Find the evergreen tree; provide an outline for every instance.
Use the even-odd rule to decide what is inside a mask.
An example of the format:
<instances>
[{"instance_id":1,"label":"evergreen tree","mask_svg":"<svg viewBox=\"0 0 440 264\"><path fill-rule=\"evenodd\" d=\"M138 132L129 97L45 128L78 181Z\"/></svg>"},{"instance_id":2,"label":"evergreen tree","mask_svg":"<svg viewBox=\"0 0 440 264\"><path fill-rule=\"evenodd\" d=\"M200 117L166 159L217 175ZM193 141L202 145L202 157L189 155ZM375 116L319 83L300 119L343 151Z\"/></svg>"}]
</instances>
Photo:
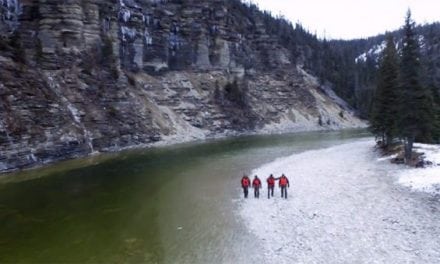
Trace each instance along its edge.
<instances>
[{"instance_id":1,"label":"evergreen tree","mask_svg":"<svg viewBox=\"0 0 440 264\"><path fill-rule=\"evenodd\" d=\"M426 49L424 53L422 53L422 60L421 60L423 68L423 84L430 89L433 97L433 111L435 118L432 135L433 142L438 143L440 142L440 76L438 66L440 66L439 61L438 55L440 50L439 48L440 40L440 31L436 32L436 28L437 30L439 25L433 24L429 26L424 34L425 40Z\"/></svg>"},{"instance_id":2,"label":"evergreen tree","mask_svg":"<svg viewBox=\"0 0 440 264\"><path fill-rule=\"evenodd\" d=\"M434 143L439 144L440 142L440 95L439 88L435 86L430 86L431 90L432 90L433 100L433 105L434 121L433 125L432 138Z\"/></svg>"},{"instance_id":3,"label":"evergreen tree","mask_svg":"<svg viewBox=\"0 0 440 264\"><path fill-rule=\"evenodd\" d=\"M398 127L400 136L404 139L405 149L405 162L408 163L411 161L413 144L415 140L427 141L431 138L432 126L434 120L432 96L429 90L421 84L421 70L419 49L419 45L417 37L414 32L414 23L411 18L411 12L408 11L405 22L403 44L400 68L399 102L398 115Z\"/></svg>"},{"instance_id":4,"label":"evergreen tree","mask_svg":"<svg viewBox=\"0 0 440 264\"><path fill-rule=\"evenodd\" d=\"M397 110L396 107L396 91L398 88L398 57L394 41L392 36L388 34L386 47L381 55L381 59L379 68L377 86L370 121L371 125L370 128L375 135L381 138L382 144L383 147L387 148L396 135L396 123L395 118Z\"/></svg>"}]
</instances>

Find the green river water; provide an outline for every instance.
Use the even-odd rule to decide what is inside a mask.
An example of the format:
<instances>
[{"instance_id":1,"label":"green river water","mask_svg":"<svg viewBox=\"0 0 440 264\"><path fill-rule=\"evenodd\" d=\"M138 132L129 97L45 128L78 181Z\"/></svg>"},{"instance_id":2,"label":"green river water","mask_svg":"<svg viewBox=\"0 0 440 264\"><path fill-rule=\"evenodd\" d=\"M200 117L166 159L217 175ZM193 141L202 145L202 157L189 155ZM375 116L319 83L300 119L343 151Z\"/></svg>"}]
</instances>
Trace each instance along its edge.
<instances>
[{"instance_id":1,"label":"green river water","mask_svg":"<svg viewBox=\"0 0 440 264\"><path fill-rule=\"evenodd\" d=\"M251 136L232 139L178 145L167 147L102 155L58 164L50 167L0 177L0 263L199 263L240 263L246 253L252 254L251 248L259 247L236 213L237 202L241 199L240 179L242 174L280 157L312 149L322 148L351 141L357 138L369 136L366 131L315 132L270 136Z\"/></svg>"}]
</instances>

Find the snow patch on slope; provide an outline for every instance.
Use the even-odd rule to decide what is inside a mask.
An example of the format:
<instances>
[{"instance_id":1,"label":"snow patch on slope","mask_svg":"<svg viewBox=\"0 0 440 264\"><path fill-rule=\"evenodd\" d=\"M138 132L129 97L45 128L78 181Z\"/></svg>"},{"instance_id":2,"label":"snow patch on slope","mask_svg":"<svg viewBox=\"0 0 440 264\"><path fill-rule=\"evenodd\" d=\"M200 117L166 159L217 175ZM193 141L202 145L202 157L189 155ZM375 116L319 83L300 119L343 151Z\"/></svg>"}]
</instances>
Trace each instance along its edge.
<instances>
[{"instance_id":1,"label":"snow patch on slope","mask_svg":"<svg viewBox=\"0 0 440 264\"><path fill-rule=\"evenodd\" d=\"M367 60L367 58L374 58L376 61L377 63L379 56L385 48L386 46L386 41L384 41L380 44L376 45L375 44L372 48L358 56L359 57L355 58L355 63L364 62L368 61Z\"/></svg>"}]
</instances>

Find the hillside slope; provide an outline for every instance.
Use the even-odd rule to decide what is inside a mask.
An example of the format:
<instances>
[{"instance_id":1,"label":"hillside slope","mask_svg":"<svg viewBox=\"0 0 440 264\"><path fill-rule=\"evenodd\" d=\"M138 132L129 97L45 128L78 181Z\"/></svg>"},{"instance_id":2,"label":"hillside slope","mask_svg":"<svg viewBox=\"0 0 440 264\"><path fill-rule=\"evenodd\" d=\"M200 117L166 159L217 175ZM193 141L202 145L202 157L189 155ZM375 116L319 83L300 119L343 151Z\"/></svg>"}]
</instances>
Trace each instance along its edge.
<instances>
[{"instance_id":1,"label":"hillside slope","mask_svg":"<svg viewBox=\"0 0 440 264\"><path fill-rule=\"evenodd\" d=\"M305 39L318 40L299 28L295 29L289 24L259 11L256 7L244 5L238 0L189 1L125 0L75 0L63 1L41 0L36 1L0 0L0 171L7 171L63 159L88 155L95 152L114 150L130 147L245 133L261 133L342 128L364 126L363 122L354 116L353 111L327 86L323 86L304 65L310 47L300 42Z\"/></svg>"},{"instance_id":2,"label":"hillside slope","mask_svg":"<svg viewBox=\"0 0 440 264\"><path fill-rule=\"evenodd\" d=\"M372 104L372 100L376 85L377 71L381 53L385 46L386 34L379 35L365 39L347 40L337 40L325 42L321 44L320 55L316 58L312 58L308 60L309 66L321 80L330 82L334 90L345 100L358 110L363 117L367 118ZM431 23L433 24L420 25L415 28L418 38L420 48L422 71L421 76L423 84L432 90L437 101L440 90L440 23ZM389 33L394 37L398 49L400 50L402 46L403 31L400 29Z\"/></svg>"}]
</instances>

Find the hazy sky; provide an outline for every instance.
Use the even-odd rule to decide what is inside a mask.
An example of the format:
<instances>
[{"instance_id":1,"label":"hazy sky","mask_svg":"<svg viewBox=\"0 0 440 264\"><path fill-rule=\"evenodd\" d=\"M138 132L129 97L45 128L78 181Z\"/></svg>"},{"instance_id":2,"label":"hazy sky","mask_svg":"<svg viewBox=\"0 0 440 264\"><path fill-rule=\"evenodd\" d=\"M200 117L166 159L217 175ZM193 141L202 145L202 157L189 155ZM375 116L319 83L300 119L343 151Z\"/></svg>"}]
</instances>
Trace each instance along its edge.
<instances>
[{"instance_id":1,"label":"hazy sky","mask_svg":"<svg viewBox=\"0 0 440 264\"><path fill-rule=\"evenodd\" d=\"M269 10L273 15L277 15L281 14L293 22L299 22L312 33L316 33L319 37L334 38L348 39L372 36L387 31L391 31L399 28L403 25L406 12L410 7L413 18L417 24L421 24L429 22L440 21L440 0L250 0L262 9Z\"/></svg>"}]
</instances>

